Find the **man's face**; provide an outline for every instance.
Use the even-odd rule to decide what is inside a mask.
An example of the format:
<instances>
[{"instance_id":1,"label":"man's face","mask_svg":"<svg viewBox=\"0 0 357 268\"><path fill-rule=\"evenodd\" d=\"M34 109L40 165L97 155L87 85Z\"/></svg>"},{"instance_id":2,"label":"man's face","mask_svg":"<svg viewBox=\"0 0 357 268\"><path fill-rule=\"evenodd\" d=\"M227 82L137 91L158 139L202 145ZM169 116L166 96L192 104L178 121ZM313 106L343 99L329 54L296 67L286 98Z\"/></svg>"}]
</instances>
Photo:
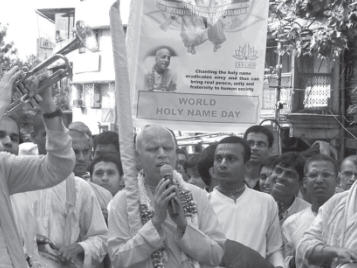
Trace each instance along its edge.
<instances>
[{"instance_id":1,"label":"man's face","mask_svg":"<svg viewBox=\"0 0 357 268\"><path fill-rule=\"evenodd\" d=\"M260 175L259 183L260 189L261 191L266 193L270 194L272 189L272 182L270 178L273 172L273 168L272 168L264 166L261 168Z\"/></svg>"},{"instance_id":2,"label":"man's face","mask_svg":"<svg viewBox=\"0 0 357 268\"><path fill-rule=\"evenodd\" d=\"M93 169L92 180L95 183L105 188L113 194L113 196L121 189L123 188L123 182L119 172L115 163L109 162L99 161L101 162L96 163Z\"/></svg>"},{"instance_id":3,"label":"man's face","mask_svg":"<svg viewBox=\"0 0 357 268\"><path fill-rule=\"evenodd\" d=\"M308 165L306 173L304 179L303 184L307 194L313 200L317 201L320 205L327 201L335 192L337 182L336 181L337 174L332 163L328 161L316 161L312 162Z\"/></svg>"},{"instance_id":4,"label":"man's face","mask_svg":"<svg viewBox=\"0 0 357 268\"><path fill-rule=\"evenodd\" d=\"M251 154L250 161L255 162L260 162L269 155L270 151L270 149L267 136L265 134L261 133L249 132L246 138L247 142L249 145L251 150Z\"/></svg>"},{"instance_id":5,"label":"man's face","mask_svg":"<svg viewBox=\"0 0 357 268\"><path fill-rule=\"evenodd\" d=\"M160 170L161 166L167 164L175 168L176 162L176 147L171 133L167 130L163 128L156 126L151 126L143 130L144 132L142 133L140 145L138 145L137 158L139 162L141 167L144 171L145 177L146 177L157 182L161 179Z\"/></svg>"},{"instance_id":6,"label":"man's face","mask_svg":"<svg viewBox=\"0 0 357 268\"><path fill-rule=\"evenodd\" d=\"M115 145L113 144L98 144L94 152L94 158L95 158L100 155L107 153L118 153L118 151Z\"/></svg>"},{"instance_id":7,"label":"man's face","mask_svg":"<svg viewBox=\"0 0 357 268\"><path fill-rule=\"evenodd\" d=\"M170 60L171 56L169 50L164 48L165 49L162 49L158 50L155 57L156 65L158 71L163 71L167 69L170 63Z\"/></svg>"},{"instance_id":8,"label":"man's face","mask_svg":"<svg viewBox=\"0 0 357 268\"><path fill-rule=\"evenodd\" d=\"M244 152L244 147L240 144L232 144L226 143L228 144L218 144L215 153L213 169L214 177L219 183L232 183L243 182L245 173Z\"/></svg>"},{"instance_id":9,"label":"man's face","mask_svg":"<svg viewBox=\"0 0 357 268\"><path fill-rule=\"evenodd\" d=\"M357 177L357 166L350 160L346 160L342 163L340 171L339 176L341 187L342 188L345 190L347 190L351 188L352 184L356 181Z\"/></svg>"},{"instance_id":10,"label":"man's face","mask_svg":"<svg viewBox=\"0 0 357 268\"><path fill-rule=\"evenodd\" d=\"M74 170L75 175L77 176L81 176L85 174L88 170L89 165L91 160L91 148L90 141L87 136L75 137L72 136L72 146L76 156L76 162Z\"/></svg>"},{"instance_id":11,"label":"man's face","mask_svg":"<svg viewBox=\"0 0 357 268\"><path fill-rule=\"evenodd\" d=\"M19 146L19 129L16 122L9 118L5 117L0 120L0 151L5 151L16 155L18 154Z\"/></svg>"},{"instance_id":12,"label":"man's face","mask_svg":"<svg viewBox=\"0 0 357 268\"><path fill-rule=\"evenodd\" d=\"M297 195L297 194L299 190L299 175L296 170L290 167L284 167L278 164L279 165L276 165L270 177L272 185L272 189L271 194L279 199L279 197L292 198Z\"/></svg>"}]
</instances>

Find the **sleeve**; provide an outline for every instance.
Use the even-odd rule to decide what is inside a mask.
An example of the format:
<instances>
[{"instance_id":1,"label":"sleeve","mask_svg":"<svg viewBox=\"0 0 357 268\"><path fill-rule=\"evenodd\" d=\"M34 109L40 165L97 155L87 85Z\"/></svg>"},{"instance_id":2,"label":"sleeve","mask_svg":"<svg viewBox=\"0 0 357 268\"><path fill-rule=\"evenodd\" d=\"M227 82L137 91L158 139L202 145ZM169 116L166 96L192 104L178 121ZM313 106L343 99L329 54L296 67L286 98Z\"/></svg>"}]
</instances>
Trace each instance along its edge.
<instances>
[{"instance_id":1,"label":"sleeve","mask_svg":"<svg viewBox=\"0 0 357 268\"><path fill-rule=\"evenodd\" d=\"M323 211L321 207L320 209L310 228L304 233L303 237L297 247L296 252L296 263L300 262L309 265L309 257L314 248L319 245L324 245L323 238L322 239L323 221Z\"/></svg>"},{"instance_id":2,"label":"sleeve","mask_svg":"<svg viewBox=\"0 0 357 268\"><path fill-rule=\"evenodd\" d=\"M220 265L224 252L224 243L226 239L225 236L219 227L218 219L210 204L206 193L202 190L197 188L196 192L198 192L197 197L195 200L198 207L198 214L199 228L195 227L192 223L188 223L184 234L181 239L178 240L179 247L189 256L203 264L214 266Z\"/></svg>"},{"instance_id":3,"label":"sleeve","mask_svg":"<svg viewBox=\"0 0 357 268\"><path fill-rule=\"evenodd\" d=\"M108 230L103 216L98 202L94 193L90 186L87 182L83 181L84 182L80 182L81 186L81 203L80 222L81 242L78 243L83 247L84 251L84 267L94 267L90 265L101 263L107 252L106 240L108 234Z\"/></svg>"},{"instance_id":4,"label":"sleeve","mask_svg":"<svg viewBox=\"0 0 357 268\"><path fill-rule=\"evenodd\" d=\"M284 264L282 248L283 244L282 243L282 238L280 225L278 215L278 208L276 202L272 199L270 199L271 214L270 214L272 218L266 234L267 247L266 251L267 255L266 259L276 267L280 266L284 268Z\"/></svg>"},{"instance_id":5,"label":"sleeve","mask_svg":"<svg viewBox=\"0 0 357 268\"><path fill-rule=\"evenodd\" d=\"M10 194L46 188L56 185L65 179L73 170L75 162L75 157L72 148L72 142L67 130L63 131L55 131L47 129L47 155L43 156L17 156L6 154L2 154L4 162L2 166L9 189Z\"/></svg>"},{"instance_id":6,"label":"sleeve","mask_svg":"<svg viewBox=\"0 0 357 268\"><path fill-rule=\"evenodd\" d=\"M289 267L289 262L290 264L291 259L293 259L295 255L295 251L292 240L291 236L290 222L294 220L295 216L291 216L283 223L282 228L283 246L283 250L285 267Z\"/></svg>"},{"instance_id":7,"label":"sleeve","mask_svg":"<svg viewBox=\"0 0 357 268\"><path fill-rule=\"evenodd\" d=\"M128 215L126 209L126 195L125 191L121 191L117 195L111 202L109 208L108 224L109 230L108 249L113 267L129 267L133 265L148 261L148 260L153 252L163 247L164 236L162 238L153 225L151 221L149 221L145 224L142 227L134 236L131 235L128 220Z\"/></svg>"}]
</instances>

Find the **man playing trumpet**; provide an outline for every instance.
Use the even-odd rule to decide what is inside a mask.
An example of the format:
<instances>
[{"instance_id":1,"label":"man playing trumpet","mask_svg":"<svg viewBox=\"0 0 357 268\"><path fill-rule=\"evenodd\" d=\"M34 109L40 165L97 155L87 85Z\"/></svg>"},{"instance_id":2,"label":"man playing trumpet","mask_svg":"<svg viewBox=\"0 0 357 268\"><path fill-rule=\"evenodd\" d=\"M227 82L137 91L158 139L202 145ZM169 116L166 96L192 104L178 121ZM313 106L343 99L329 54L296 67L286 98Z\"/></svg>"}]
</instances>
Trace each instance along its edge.
<instances>
[{"instance_id":1,"label":"man playing trumpet","mask_svg":"<svg viewBox=\"0 0 357 268\"><path fill-rule=\"evenodd\" d=\"M15 226L14 219L11 207L9 196L16 193L41 189L53 186L64 180L71 172L74 166L75 159L71 144L71 140L66 129L63 124L60 112L56 106L52 98L51 90L47 89L38 92L39 77L35 76L30 78L24 82L29 91L30 95L40 94L42 100L39 104L47 131L47 154L42 156L31 156L23 157L10 154L9 151L17 152L19 141L19 130L14 120L5 115L11 101L13 85L21 77L22 73L18 67L14 67L4 75L0 81L0 124L8 123L13 126L13 129L7 128L2 128L0 140L0 182L0 212L1 216L0 221L0 259L1 267L26 267L26 261L21 242Z\"/></svg>"}]
</instances>

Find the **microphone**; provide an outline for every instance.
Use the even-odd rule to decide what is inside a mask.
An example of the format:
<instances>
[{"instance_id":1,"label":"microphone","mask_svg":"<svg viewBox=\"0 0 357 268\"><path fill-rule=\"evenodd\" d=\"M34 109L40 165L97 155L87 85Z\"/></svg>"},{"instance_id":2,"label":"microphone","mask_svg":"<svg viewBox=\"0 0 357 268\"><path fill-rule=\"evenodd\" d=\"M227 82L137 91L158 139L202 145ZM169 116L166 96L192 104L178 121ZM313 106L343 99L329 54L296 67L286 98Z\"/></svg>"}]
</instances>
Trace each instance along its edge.
<instances>
[{"instance_id":1,"label":"microphone","mask_svg":"<svg viewBox=\"0 0 357 268\"><path fill-rule=\"evenodd\" d=\"M164 165L160 167L160 175L162 178L169 179L171 184L173 184L173 169L170 165L166 164L164 164ZM178 215L178 211L177 206L174 199L171 199L169 202L169 209L171 210L171 214L174 216L176 216Z\"/></svg>"}]
</instances>

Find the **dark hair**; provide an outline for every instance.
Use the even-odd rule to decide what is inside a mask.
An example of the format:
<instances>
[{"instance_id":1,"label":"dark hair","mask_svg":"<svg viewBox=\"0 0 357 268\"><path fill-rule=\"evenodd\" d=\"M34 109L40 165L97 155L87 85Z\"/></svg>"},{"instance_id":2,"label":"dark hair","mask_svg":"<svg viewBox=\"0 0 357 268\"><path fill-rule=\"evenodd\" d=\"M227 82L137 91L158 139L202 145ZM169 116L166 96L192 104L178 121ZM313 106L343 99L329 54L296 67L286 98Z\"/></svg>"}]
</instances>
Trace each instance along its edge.
<instances>
[{"instance_id":1,"label":"dark hair","mask_svg":"<svg viewBox=\"0 0 357 268\"><path fill-rule=\"evenodd\" d=\"M274 139L273 133L267 128L263 126L259 125L255 125L250 127L245 131L244 136L244 140L247 140L247 137L249 133L260 133L264 134L267 138L268 142L268 146L271 147L272 147Z\"/></svg>"},{"instance_id":2,"label":"dark hair","mask_svg":"<svg viewBox=\"0 0 357 268\"><path fill-rule=\"evenodd\" d=\"M291 168L295 170L298 174L299 178L300 183L301 182L304 175L304 167L305 159L297 152L288 152L279 156L277 160L276 161L276 165L278 165L285 168Z\"/></svg>"},{"instance_id":3,"label":"dark hair","mask_svg":"<svg viewBox=\"0 0 357 268\"><path fill-rule=\"evenodd\" d=\"M121 176L123 175L123 170L121 161L119 153L102 153L104 154L100 154L99 156L92 160L92 161L89 167L89 171L91 176L93 175L93 171L95 166L98 162L110 162L114 163L117 167L118 171Z\"/></svg>"},{"instance_id":4,"label":"dark hair","mask_svg":"<svg viewBox=\"0 0 357 268\"><path fill-rule=\"evenodd\" d=\"M105 145L109 144L113 144L119 153L120 149L119 144L119 137L117 133L113 131L106 131L102 133L101 133L96 136L95 137L93 141L94 146L94 150L95 150L98 144L105 144Z\"/></svg>"},{"instance_id":5,"label":"dark hair","mask_svg":"<svg viewBox=\"0 0 357 268\"><path fill-rule=\"evenodd\" d=\"M186 150L182 148L177 148L176 150L176 154L184 154L187 160L188 156Z\"/></svg>"},{"instance_id":6,"label":"dark hair","mask_svg":"<svg viewBox=\"0 0 357 268\"><path fill-rule=\"evenodd\" d=\"M197 165L198 171L200 175L202 180L206 183L207 187L211 185L211 177L209 171L210 168L213 167L215 150L216 150L217 144L212 144L207 147L200 153Z\"/></svg>"},{"instance_id":7,"label":"dark hair","mask_svg":"<svg viewBox=\"0 0 357 268\"><path fill-rule=\"evenodd\" d=\"M197 167L198 162L199 158L199 154L197 153L190 155L184 165L186 169L187 168L193 168Z\"/></svg>"},{"instance_id":8,"label":"dark hair","mask_svg":"<svg viewBox=\"0 0 357 268\"><path fill-rule=\"evenodd\" d=\"M310 157L305 161L304 170L304 174L306 175L308 169L310 164L313 162L324 161L324 162L328 162L332 164L336 175L337 175L338 171L338 167L337 166L336 161L329 156L322 154L316 154Z\"/></svg>"},{"instance_id":9,"label":"dark hair","mask_svg":"<svg viewBox=\"0 0 357 268\"><path fill-rule=\"evenodd\" d=\"M280 156L278 155L275 155L271 156L264 158L261 164L260 169L260 170L264 167L271 169L274 169L275 165L276 165L278 160Z\"/></svg>"},{"instance_id":10,"label":"dark hair","mask_svg":"<svg viewBox=\"0 0 357 268\"><path fill-rule=\"evenodd\" d=\"M239 137L235 136L230 136L225 138L224 138L218 142L217 146L220 144L241 144L244 149L244 162L247 162L250 158L250 148L247 142L243 139Z\"/></svg>"}]
</instances>

